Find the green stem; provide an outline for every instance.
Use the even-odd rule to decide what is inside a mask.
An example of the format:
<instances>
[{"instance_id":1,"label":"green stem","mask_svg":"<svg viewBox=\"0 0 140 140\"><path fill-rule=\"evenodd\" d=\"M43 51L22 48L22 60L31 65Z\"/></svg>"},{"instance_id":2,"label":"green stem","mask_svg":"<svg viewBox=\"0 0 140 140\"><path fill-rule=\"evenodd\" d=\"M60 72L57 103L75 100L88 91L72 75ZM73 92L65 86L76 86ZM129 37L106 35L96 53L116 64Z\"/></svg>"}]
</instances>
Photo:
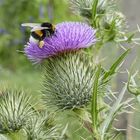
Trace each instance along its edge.
<instances>
[{"instance_id":1,"label":"green stem","mask_svg":"<svg viewBox=\"0 0 140 140\"><path fill-rule=\"evenodd\" d=\"M92 8L92 22L93 20L92 24L94 28L95 27L96 29L96 25L95 21L97 20L95 20L97 12L97 10L98 0L94 0L94 2Z\"/></svg>"},{"instance_id":2,"label":"green stem","mask_svg":"<svg viewBox=\"0 0 140 140\"><path fill-rule=\"evenodd\" d=\"M93 133L92 124L92 123L89 116L90 114L83 108L78 108L80 109L75 109L73 110L76 114L83 122L85 128L91 133Z\"/></svg>"},{"instance_id":3,"label":"green stem","mask_svg":"<svg viewBox=\"0 0 140 140\"><path fill-rule=\"evenodd\" d=\"M91 113L93 126L94 132L97 136L97 127L98 117L97 119L98 115L98 114L97 100L99 99L97 99L98 93L98 86L101 69L101 66L98 66L98 70L97 70L95 79L93 89L92 101L91 108Z\"/></svg>"}]
</instances>

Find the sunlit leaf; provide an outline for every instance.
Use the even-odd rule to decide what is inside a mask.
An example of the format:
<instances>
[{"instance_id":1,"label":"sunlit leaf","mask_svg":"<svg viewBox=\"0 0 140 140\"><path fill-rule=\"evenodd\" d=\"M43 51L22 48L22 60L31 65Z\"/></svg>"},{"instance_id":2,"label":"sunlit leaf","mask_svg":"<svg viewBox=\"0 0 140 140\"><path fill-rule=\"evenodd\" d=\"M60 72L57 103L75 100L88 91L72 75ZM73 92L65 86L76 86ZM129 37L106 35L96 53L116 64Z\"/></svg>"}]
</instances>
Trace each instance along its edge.
<instances>
[{"instance_id":1,"label":"sunlit leaf","mask_svg":"<svg viewBox=\"0 0 140 140\"><path fill-rule=\"evenodd\" d=\"M130 49L129 49L123 53L112 65L109 70L109 71L106 72L103 77L103 81L106 81L109 77L113 75L119 67L122 62L123 62L125 57L127 56L130 51Z\"/></svg>"}]
</instances>

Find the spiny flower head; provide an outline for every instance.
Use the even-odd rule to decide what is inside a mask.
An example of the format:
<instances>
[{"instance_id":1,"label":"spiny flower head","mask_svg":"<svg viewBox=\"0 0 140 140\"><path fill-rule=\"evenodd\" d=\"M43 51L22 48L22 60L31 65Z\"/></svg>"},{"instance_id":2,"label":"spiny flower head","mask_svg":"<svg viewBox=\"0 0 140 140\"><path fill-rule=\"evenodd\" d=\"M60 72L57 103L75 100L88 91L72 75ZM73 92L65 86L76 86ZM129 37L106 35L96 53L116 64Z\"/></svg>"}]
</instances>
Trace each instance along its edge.
<instances>
[{"instance_id":1,"label":"spiny flower head","mask_svg":"<svg viewBox=\"0 0 140 140\"><path fill-rule=\"evenodd\" d=\"M87 24L78 22L64 22L56 25L56 31L54 35L50 37L46 37L44 40L45 44L44 44L43 48L39 48L38 44L33 42L29 42L25 49L24 48L25 53L30 60L36 63L40 63L43 60L49 57L57 55L64 52L79 50L79 49L84 48L90 47L92 45L96 42L95 34L95 30Z\"/></svg>"},{"instance_id":2,"label":"spiny flower head","mask_svg":"<svg viewBox=\"0 0 140 140\"><path fill-rule=\"evenodd\" d=\"M25 94L24 92L20 91L21 92L15 91L10 91L6 90L1 92L0 101L0 133L5 133L14 132L18 131L24 127L27 122L28 118L33 116L35 112L32 104L31 97L31 96Z\"/></svg>"},{"instance_id":3,"label":"spiny flower head","mask_svg":"<svg viewBox=\"0 0 140 140\"><path fill-rule=\"evenodd\" d=\"M82 16L83 17L87 18L88 19L92 19L93 9L94 6L93 6L96 1L97 0L69 0L71 7L71 8L74 13L75 15L75 13ZM98 0L97 7L97 15L101 15L100 16L105 14L107 12L105 11L110 11L112 8L114 4L114 1L112 0Z\"/></svg>"},{"instance_id":4,"label":"spiny flower head","mask_svg":"<svg viewBox=\"0 0 140 140\"><path fill-rule=\"evenodd\" d=\"M126 32L127 26L124 15L122 13L118 12L115 12L111 14L105 16L103 21L102 23L103 27L102 25L102 30L100 30L104 33L102 33L104 37L104 40L105 42L110 41L120 42L126 39L125 30Z\"/></svg>"},{"instance_id":5,"label":"spiny flower head","mask_svg":"<svg viewBox=\"0 0 140 140\"><path fill-rule=\"evenodd\" d=\"M65 53L60 56L55 57L47 59L46 69L46 73L45 75L43 84L44 88L42 92L43 94L43 99L46 105L50 108L62 109L63 110L68 109L72 109L84 107L89 103L92 94L92 90L93 82L95 71L95 66L94 68L92 63L92 66L88 58L80 50L79 52Z\"/></svg>"}]
</instances>

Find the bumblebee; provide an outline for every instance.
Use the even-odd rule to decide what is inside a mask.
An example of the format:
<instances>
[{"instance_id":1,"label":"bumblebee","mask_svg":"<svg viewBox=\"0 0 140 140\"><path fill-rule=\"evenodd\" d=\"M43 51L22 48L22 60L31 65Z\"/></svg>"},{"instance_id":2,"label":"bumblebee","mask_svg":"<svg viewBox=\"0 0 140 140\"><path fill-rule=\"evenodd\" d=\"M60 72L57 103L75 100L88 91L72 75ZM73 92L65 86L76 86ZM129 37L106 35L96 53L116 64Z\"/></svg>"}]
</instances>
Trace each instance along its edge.
<instances>
[{"instance_id":1,"label":"bumblebee","mask_svg":"<svg viewBox=\"0 0 140 140\"><path fill-rule=\"evenodd\" d=\"M29 40L29 41L33 42L38 43L40 48L42 48L44 45L44 41L43 41L45 37L49 37L53 35L55 31L56 30L54 25L48 22L43 22L45 23L26 23L20 24L25 27L29 27L33 28L31 30L31 34Z\"/></svg>"}]
</instances>

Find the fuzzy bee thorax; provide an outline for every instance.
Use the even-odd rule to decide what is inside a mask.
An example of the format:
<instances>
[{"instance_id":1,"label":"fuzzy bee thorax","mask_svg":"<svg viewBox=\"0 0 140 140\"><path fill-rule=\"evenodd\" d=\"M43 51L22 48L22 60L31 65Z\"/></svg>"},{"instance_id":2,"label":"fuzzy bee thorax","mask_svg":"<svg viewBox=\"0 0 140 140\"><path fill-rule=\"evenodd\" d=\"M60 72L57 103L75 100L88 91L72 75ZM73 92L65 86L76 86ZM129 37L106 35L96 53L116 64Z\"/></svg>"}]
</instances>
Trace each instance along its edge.
<instances>
[{"instance_id":1,"label":"fuzzy bee thorax","mask_svg":"<svg viewBox=\"0 0 140 140\"><path fill-rule=\"evenodd\" d=\"M36 30L35 32L38 36L42 37L43 36L43 32L40 30Z\"/></svg>"}]
</instances>

